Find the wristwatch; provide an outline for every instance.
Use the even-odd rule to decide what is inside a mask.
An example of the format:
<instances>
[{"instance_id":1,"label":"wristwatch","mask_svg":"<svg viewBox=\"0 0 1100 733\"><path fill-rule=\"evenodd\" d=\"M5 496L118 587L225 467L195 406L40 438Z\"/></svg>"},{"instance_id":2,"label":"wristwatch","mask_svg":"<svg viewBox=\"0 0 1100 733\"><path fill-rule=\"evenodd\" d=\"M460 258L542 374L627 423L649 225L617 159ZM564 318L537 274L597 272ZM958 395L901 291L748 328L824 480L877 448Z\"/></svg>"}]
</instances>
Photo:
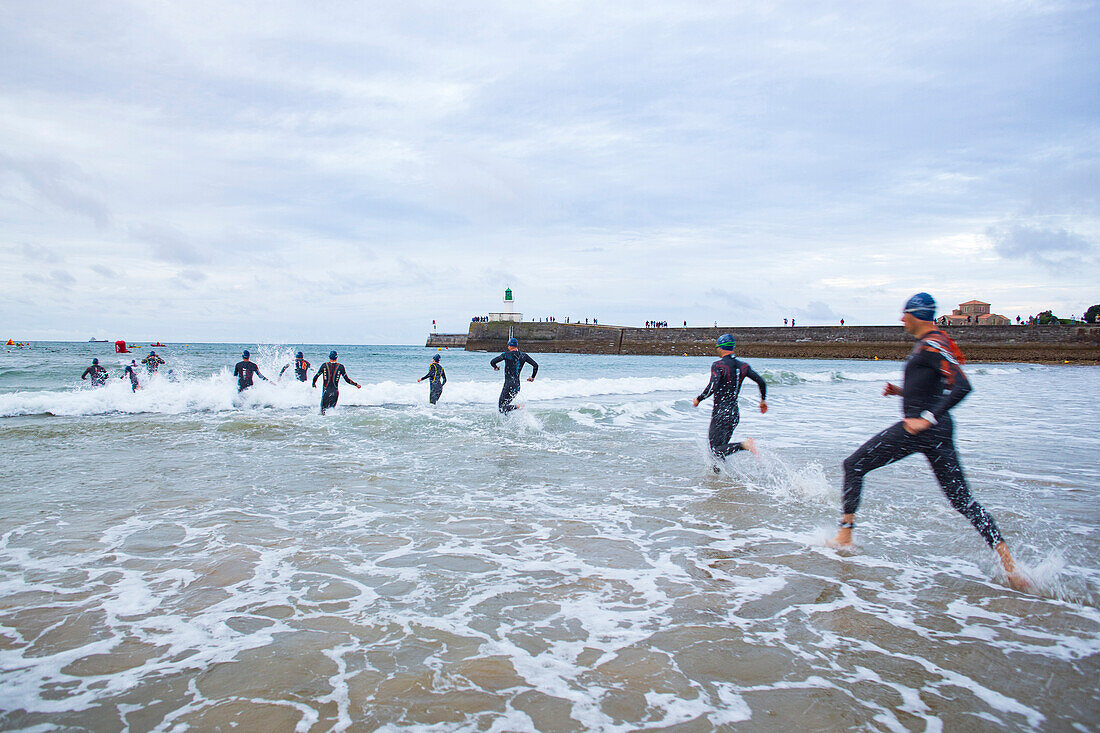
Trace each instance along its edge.
<instances>
[{"instance_id":1,"label":"wristwatch","mask_svg":"<svg viewBox=\"0 0 1100 733\"><path fill-rule=\"evenodd\" d=\"M926 410L920 413L919 417L929 422L933 425L939 424L934 414L930 410Z\"/></svg>"}]
</instances>

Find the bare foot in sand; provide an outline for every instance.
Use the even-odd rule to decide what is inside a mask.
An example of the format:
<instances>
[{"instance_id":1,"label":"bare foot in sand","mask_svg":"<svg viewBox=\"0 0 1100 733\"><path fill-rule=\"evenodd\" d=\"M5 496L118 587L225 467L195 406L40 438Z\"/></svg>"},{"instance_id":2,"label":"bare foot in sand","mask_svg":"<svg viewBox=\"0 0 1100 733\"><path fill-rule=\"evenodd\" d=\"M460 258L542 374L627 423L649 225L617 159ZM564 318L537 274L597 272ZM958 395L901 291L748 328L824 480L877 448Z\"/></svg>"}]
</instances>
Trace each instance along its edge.
<instances>
[{"instance_id":1,"label":"bare foot in sand","mask_svg":"<svg viewBox=\"0 0 1100 733\"><path fill-rule=\"evenodd\" d=\"M1006 576L1009 585L1015 590L1023 592L1032 590L1032 585L1020 571L1016 568L1014 560L1005 542L1001 541L994 548L998 555L1002 563Z\"/></svg>"},{"instance_id":2,"label":"bare foot in sand","mask_svg":"<svg viewBox=\"0 0 1100 733\"><path fill-rule=\"evenodd\" d=\"M1024 592L1031 592L1033 589L1031 582L1027 580L1023 574L1017 570L1011 573L1006 573L1006 578L1010 587L1017 591Z\"/></svg>"},{"instance_id":3,"label":"bare foot in sand","mask_svg":"<svg viewBox=\"0 0 1100 733\"><path fill-rule=\"evenodd\" d=\"M842 517L842 522L837 534L833 539L826 541L826 546L835 549L840 549L849 550L854 548L852 535L854 526L854 515L847 514Z\"/></svg>"}]
</instances>

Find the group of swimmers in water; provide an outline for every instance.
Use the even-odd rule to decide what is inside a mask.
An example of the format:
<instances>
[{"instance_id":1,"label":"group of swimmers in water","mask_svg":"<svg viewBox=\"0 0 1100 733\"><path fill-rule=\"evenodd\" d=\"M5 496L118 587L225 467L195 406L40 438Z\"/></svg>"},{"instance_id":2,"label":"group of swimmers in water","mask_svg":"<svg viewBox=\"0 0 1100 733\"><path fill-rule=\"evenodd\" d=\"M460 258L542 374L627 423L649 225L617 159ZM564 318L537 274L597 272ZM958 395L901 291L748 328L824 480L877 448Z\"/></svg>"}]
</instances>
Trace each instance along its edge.
<instances>
[{"instance_id":1,"label":"group of swimmers in water","mask_svg":"<svg viewBox=\"0 0 1100 733\"><path fill-rule=\"evenodd\" d=\"M1018 569L996 522L971 494L954 445L954 426L949 412L973 389L960 367L965 360L956 343L934 323L935 303L931 295L921 292L906 302L901 319L905 331L917 340L905 364L902 386L887 383L882 395L901 397L903 419L870 438L843 462L842 514L837 535L827 543L838 550L853 547L853 532L866 474L916 453L925 454L937 480L954 509L967 518L997 555L1013 588L1024 589L1029 585ZM760 390L759 412L768 413L766 382L750 365L734 357L736 342L731 334L722 334L715 342L720 358L711 365L709 384L691 403L696 406L709 397L713 398L708 438L711 452L718 462L741 451L757 453L753 438L730 442L740 419L738 399L745 378L754 381ZM519 349L517 338L508 339L507 349L489 362L496 371L504 367L504 382L497 408L503 414L519 408L513 402L520 392L523 366L532 366L528 382L534 381L539 369L537 362ZM340 379L361 389L337 360L337 351L330 351L329 360L314 373L312 387L322 378L321 414L338 404ZM448 379L437 353L420 381L429 380L429 403L436 404ZM266 381L246 349L234 370L240 393L252 386L254 375ZM283 367L280 376L293 366L297 380L306 382L311 366L300 350L294 362ZM81 378L91 378L93 385L103 385L109 376L95 358ZM141 362L151 375L164 361L153 351ZM131 361L120 378L130 377L133 390L138 390L137 361Z\"/></svg>"}]
</instances>

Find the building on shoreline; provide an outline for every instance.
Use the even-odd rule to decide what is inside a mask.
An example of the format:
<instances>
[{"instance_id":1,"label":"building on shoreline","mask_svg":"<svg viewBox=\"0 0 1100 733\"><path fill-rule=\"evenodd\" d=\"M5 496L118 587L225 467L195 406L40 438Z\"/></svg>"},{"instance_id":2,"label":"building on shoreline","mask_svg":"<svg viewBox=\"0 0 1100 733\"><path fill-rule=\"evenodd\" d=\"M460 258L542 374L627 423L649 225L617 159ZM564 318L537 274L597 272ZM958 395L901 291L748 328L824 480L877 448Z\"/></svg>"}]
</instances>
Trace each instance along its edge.
<instances>
[{"instance_id":1,"label":"building on shoreline","mask_svg":"<svg viewBox=\"0 0 1100 733\"><path fill-rule=\"evenodd\" d=\"M999 326L1012 324L1010 319L1002 315L990 313L991 304L976 300L972 300L960 304L958 308L954 309L950 315L945 314L938 319L939 324L948 326L971 325L995 325Z\"/></svg>"}]
</instances>

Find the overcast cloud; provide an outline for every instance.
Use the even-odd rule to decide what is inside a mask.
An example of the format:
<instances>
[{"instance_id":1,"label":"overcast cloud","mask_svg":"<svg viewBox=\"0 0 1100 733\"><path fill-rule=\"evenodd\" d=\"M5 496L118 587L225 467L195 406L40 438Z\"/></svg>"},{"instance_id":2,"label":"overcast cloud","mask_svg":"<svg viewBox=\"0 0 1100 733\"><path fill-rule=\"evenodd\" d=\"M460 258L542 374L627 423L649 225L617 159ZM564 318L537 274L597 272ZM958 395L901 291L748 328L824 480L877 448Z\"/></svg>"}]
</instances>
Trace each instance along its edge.
<instances>
[{"instance_id":1,"label":"overcast cloud","mask_svg":"<svg viewBox=\"0 0 1100 733\"><path fill-rule=\"evenodd\" d=\"M526 316L597 317L604 323L774 324L791 315L801 323L893 323L906 296L927 289L946 307L977 297L1010 317L1046 310L1080 313L1100 296L1100 9L1095 2L853 3L581 3L51 2L6 3L0 27L0 324L3 338L107 338L359 343L421 343L433 318L447 331L465 330L469 316L496 310L508 284Z\"/></svg>"}]
</instances>

